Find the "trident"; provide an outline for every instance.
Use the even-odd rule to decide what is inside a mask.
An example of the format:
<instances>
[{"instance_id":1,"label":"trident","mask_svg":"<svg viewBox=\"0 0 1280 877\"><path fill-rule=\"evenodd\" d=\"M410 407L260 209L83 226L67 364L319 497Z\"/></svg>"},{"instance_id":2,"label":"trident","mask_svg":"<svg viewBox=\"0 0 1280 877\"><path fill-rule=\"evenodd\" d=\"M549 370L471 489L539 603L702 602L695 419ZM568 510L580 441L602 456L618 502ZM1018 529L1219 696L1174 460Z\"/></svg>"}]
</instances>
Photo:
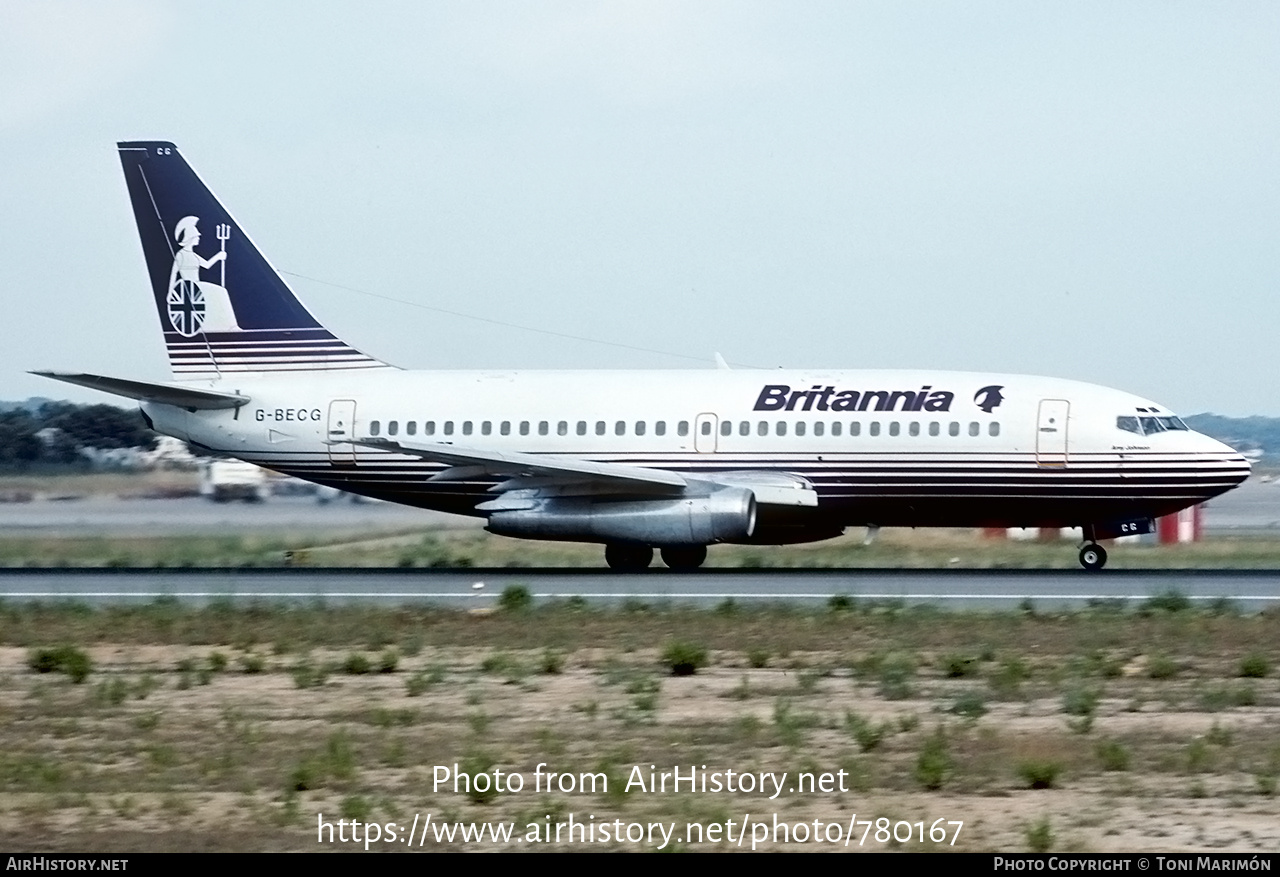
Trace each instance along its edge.
<instances>
[{"instance_id":1,"label":"trident","mask_svg":"<svg viewBox=\"0 0 1280 877\"><path fill-rule=\"evenodd\" d=\"M216 237L221 243L221 251L224 255L226 251L226 242L230 236L230 228L229 224L220 224L216 226ZM225 289L225 267L226 263L225 254L220 266L221 270L221 284Z\"/></svg>"}]
</instances>

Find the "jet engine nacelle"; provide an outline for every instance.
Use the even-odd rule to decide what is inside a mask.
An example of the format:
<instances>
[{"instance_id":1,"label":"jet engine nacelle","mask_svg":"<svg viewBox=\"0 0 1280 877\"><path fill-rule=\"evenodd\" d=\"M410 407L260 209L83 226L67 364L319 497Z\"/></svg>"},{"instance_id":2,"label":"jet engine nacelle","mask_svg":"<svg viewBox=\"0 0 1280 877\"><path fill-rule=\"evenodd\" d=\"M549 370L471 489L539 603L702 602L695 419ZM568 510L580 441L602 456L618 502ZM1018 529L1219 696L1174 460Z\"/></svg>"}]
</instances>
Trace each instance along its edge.
<instances>
[{"instance_id":1,"label":"jet engine nacelle","mask_svg":"<svg viewBox=\"0 0 1280 877\"><path fill-rule=\"evenodd\" d=\"M588 497L546 499L535 508L495 512L490 516L487 529L493 533L521 538L628 543L668 546L697 545L748 540L755 530L756 504L752 491L744 488L725 488L703 496L672 499L632 500L612 502Z\"/></svg>"}]
</instances>

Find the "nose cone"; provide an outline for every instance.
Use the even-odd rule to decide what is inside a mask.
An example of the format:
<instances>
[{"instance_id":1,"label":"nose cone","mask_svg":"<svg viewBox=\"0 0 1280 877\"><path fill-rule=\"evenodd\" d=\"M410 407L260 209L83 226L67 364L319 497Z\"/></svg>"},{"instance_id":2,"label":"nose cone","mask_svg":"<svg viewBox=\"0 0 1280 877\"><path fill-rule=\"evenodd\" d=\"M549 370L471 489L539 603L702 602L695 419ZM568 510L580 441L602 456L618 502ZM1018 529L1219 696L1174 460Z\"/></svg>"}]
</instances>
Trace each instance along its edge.
<instances>
[{"instance_id":1,"label":"nose cone","mask_svg":"<svg viewBox=\"0 0 1280 877\"><path fill-rule=\"evenodd\" d=\"M1204 486L1212 491L1211 495L1218 495L1237 486L1245 481L1251 473L1251 464L1242 454L1224 443L1205 435L1193 432L1187 437L1194 442L1194 452L1198 458L1198 470Z\"/></svg>"}]
</instances>

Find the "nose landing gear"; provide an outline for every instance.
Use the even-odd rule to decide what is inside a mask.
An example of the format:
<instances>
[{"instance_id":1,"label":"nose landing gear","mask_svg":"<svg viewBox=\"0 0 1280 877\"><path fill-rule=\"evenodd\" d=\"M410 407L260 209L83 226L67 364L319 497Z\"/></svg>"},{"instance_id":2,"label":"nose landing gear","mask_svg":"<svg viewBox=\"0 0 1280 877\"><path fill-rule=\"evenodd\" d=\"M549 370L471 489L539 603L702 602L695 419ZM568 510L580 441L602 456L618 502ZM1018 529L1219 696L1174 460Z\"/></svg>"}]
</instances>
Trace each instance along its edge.
<instances>
[{"instance_id":1,"label":"nose landing gear","mask_svg":"<svg viewBox=\"0 0 1280 877\"><path fill-rule=\"evenodd\" d=\"M1101 546L1090 541L1079 552L1079 562L1084 569L1090 571L1099 571L1105 566L1107 559L1107 553Z\"/></svg>"}]
</instances>

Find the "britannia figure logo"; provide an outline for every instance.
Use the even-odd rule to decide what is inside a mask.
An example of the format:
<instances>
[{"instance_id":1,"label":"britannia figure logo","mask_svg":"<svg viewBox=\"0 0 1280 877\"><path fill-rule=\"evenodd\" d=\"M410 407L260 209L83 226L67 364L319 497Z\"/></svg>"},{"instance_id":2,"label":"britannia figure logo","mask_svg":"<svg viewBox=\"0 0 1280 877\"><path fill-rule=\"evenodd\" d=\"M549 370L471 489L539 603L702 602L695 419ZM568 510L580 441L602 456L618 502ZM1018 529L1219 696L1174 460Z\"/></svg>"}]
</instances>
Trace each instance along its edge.
<instances>
[{"instance_id":1,"label":"britannia figure logo","mask_svg":"<svg viewBox=\"0 0 1280 877\"><path fill-rule=\"evenodd\" d=\"M184 337L193 337L203 331L238 331L239 327L225 287L226 263L226 242L230 237L230 225L217 225L216 232L221 245L220 251L207 260L194 251L202 238L198 227L199 217L185 216L174 226L174 237L180 247L175 255L168 286L167 301L168 314L173 329ZM211 269L216 263L221 265L221 285L199 279L201 270Z\"/></svg>"},{"instance_id":2,"label":"britannia figure logo","mask_svg":"<svg viewBox=\"0 0 1280 877\"><path fill-rule=\"evenodd\" d=\"M978 390L974 397L974 403L986 413L991 414L994 408L1000 405L1004 398L1001 392L1003 385L989 385Z\"/></svg>"}]
</instances>

